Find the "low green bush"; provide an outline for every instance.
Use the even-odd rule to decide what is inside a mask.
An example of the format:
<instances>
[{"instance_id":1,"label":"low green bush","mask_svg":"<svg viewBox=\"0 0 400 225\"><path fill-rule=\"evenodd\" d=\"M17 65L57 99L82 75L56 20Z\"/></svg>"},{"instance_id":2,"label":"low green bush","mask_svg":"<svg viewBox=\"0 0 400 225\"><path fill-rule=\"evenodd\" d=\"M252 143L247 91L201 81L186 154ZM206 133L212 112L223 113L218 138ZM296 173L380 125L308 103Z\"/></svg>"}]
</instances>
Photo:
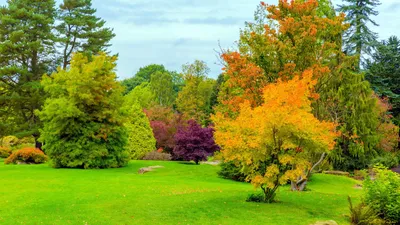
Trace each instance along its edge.
<instances>
[{"instance_id":1,"label":"low green bush","mask_svg":"<svg viewBox=\"0 0 400 225\"><path fill-rule=\"evenodd\" d=\"M381 217L391 223L400 224L400 175L389 170L381 166L377 166L373 168L374 173L374 177L371 179L366 179L363 186L365 193L365 202L371 207L378 212Z\"/></svg>"},{"instance_id":2,"label":"low green bush","mask_svg":"<svg viewBox=\"0 0 400 225\"><path fill-rule=\"evenodd\" d=\"M38 164L46 162L48 158L41 150L34 148L23 148L13 153L5 160L5 164L15 164L19 163L34 164Z\"/></svg>"},{"instance_id":3,"label":"low green bush","mask_svg":"<svg viewBox=\"0 0 400 225\"><path fill-rule=\"evenodd\" d=\"M264 193L260 193L262 192L258 193L253 193L249 194L246 200L246 202L264 202L265 197Z\"/></svg>"},{"instance_id":4,"label":"low green bush","mask_svg":"<svg viewBox=\"0 0 400 225\"><path fill-rule=\"evenodd\" d=\"M236 166L234 162L230 161L231 162L223 162L220 164L221 168L221 169L218 173L219 176L226 179L229 179L237 181L244 182L246 178L246 175L242 172L240 167Z\"/></svg>"},{"instance_id":5,"label":"low green bush","mask_svg":"<svg viewBox=\"0 0 400 225\"><path fill-rule=\"evenodd\" d=\"M171 154L167 153L157 152L159 151L155 151L148 153L141 159L146 160L155 160L166 161L170 161L172 158Z\"/></svg>"}]
</instances>

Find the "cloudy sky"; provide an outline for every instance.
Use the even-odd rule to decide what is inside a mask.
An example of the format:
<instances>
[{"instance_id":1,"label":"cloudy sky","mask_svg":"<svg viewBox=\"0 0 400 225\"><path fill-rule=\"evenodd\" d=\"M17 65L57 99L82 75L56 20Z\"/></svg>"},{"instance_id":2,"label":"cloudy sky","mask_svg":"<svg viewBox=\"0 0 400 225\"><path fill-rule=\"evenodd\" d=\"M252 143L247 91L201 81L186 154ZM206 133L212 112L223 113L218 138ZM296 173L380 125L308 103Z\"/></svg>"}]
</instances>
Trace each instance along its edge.
<instances>
[{"instance_id":1,"label":"cloudy sky","mask_svg":"<svg viewBox=\"0 0 400 225\"><path fill-rule=\"evenodd\" d=\"M111 51L119 54L119 58L117 70L118 75L121 79L133 76L139 68L152 63L163 64L170 70L181 71L181 65L198 59L206 62L211 69L210 76L215 78L220 72L221 67L218 63L217 55L215 51L219 49L219 43L222 48L234 47L239 35L239 30L244 27L244 22L252 20L254 12L260 0L129 0L92 0L94 7L98 10L97 15L107 21L107 26L113 28L116 36L112 41ZM400 36L400 0L381 0L382 5L378 7L379 15L375 19L381 26L372 28L374 31L378 32L381 39L385 39L392 35ZM269 4L276 4L279 0L263 0ZM340 4L342 0L333 0L334 5ZM0 0L0 4L5 4L6 0Z\"/></svg>"}]
</instances>

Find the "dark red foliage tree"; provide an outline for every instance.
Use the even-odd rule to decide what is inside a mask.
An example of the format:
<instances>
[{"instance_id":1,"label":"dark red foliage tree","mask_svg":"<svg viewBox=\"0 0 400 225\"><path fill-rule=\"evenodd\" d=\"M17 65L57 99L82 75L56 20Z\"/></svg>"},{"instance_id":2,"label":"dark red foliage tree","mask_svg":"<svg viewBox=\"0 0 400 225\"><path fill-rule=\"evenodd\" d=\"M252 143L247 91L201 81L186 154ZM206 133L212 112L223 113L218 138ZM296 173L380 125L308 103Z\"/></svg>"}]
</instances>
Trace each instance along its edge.
<instances>
[{"instance_id":1,"label":"dark red foliage tree","mask_svg":"<svg viewBox=\"0 0 400 225\"><path fill-rule=\"evenodd\" d=\"M153 131L154 136L156 140L156 145L157 149L162 149L167 152L171 152L174 147L174 137L175 133L173 128L171 124L167 124L166 122L162 121L151 121L150 124Z\"/></svg>"},{"instance_id":2,"label":"dark red foliage tree","mask_svg":"<svg viewBox=\"0 0 400 225\"><path fill-rule=\"evenodd\" d=\"M172 109L167 107L155 106L155 107L145 110L146 115L148 116L153 133L156 140L156 145L157 149L161 149L166 152L171 153L175 145L174 137L176 133L179 128L184 126L185 121L182 115L177 113L174 113Z\"/></svg>"},{"instance_id":3,"label":"dark red foliage tree","mask_svg":"<svg viewBox=\"0 0 400 225\"><path fill-rule=\"evenodd\" d=\"M188 126L179 129L175 136L175 146L173 150L174 155L178 157L188 161L193 160L197 165L199 161L206 160L207 157L212 155L216 151L220 150L220 148L215 142L213 137L214 129L209 127L204 128L193 120L188 120Z\"/></svg>"}]
</instances>

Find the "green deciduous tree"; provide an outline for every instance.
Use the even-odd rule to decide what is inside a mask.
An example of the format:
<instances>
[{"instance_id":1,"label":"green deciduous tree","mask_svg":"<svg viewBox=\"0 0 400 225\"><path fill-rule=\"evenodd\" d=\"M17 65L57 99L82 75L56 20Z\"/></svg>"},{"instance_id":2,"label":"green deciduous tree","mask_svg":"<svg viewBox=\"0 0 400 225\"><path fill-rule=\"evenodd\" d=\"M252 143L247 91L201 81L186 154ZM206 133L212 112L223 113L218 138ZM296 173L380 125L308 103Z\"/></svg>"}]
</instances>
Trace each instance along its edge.
<instances>
[{"instance_id":1,"label":"green deciduous tree","mask_svg":"<svg viewBox=\"0 0 400 225\"><path fill-rule=\"evenodd\" d=\"M125 125L128 131L128 141L127 148L130 154L130 159L142 159L146 154L146 153L154 151L156 148L156 139L154 138L152 129L151 129L149 120L143 111L142 107L138 103L132 104L134 105L127 106L128 117L128 121Z\"/></svg>"},{"instance_id":2,"label":"green deciduous tree","mask_svg":"<svg viewBox=\"0 0 400 225\"><path fill-rule=\"evenodd\" d=\"M130 106L134 105L137 101L142 108L148 108L153 105L155 100L155 96L151 89L149 83L145 82L137 86L130 92L126 95L124 96L125 104L125 105Z\"/></svg>"},{"instance_id":3,"label":"green deciduous tree","mask_svg":"<svg viewBox=\"0 0 400 225\"><path fill-rule=\"evenodd\" d=\"M176 93L174 90L174 86L173 79L172 75L168 72L167 71L163 72L157 71L151 75L150 82L150 87L155 97L155 101L158 105L163 106L171 106L174 102L176 97Z\"/></svg>"},{"instance_id":4,"label":"green deciduous tree","mask_svg":"<svg viewBox=\"0 0 400 225\"><path fill-rule=\"evenodd\" d=\"M209 115L211 111L211 97L213 92L213 88L215 84L215 80L206 77L207 76L209 69L205 63L197 60L192 64L188 64L183 66L183 72L185 81L185 85L180 93L179 91L176 101L177 110L182 113L187 117L193 119L204 125L208 125Z\"/></svg>"},{"instance_id":5,"label":"green deciduous tree","mask_svg":"<svg viewBox=\"0 0 400 225\"><path fill-rule=\"evenodd\" d=\"M7 121L6 123L13 126L7 128L6 133L22 136L34 135L37 139L39 135L38 129L40 122L34 111L41 108L44 100L44 94L40 84L40 80L42 75L50 71L53 67L52 63L54 60L53 56L55 51L54 45L55 37L52 32L56 13L53 0L9 0L6 6L0 6L0 103L2 110L0 110L2 121ZM36 147L40 147L39 142Z\"/></svg>"},{"instance_id":6,"label":"green deciduous tree","mask_svg":"<svg viewBox=\"0 0 400 225\"><path fill-rule=\"evenodd\" d=\"M106 22L100 18L95 16L96 9L92 8L91 0L64 0L58 11L58 19L60 20L60 24L56 28L59 38L59 42L61 50L62 64L64 70L70 63L71 57L74 52L83 52L89 55L93 55L102 51L106 52L108 47L112 44L108 43L115 35L112 29L103 27Z\"/></svg>"},{"instance_id":7,"label":"green deciduous tree","mask_svg":"<svg viewBox=\"0 0 400 225\"><path fill-rule=\"evenodd\" d=\"M129 159L129 155L126 149L127 133L124 127L124 116L122 112L123 99L122 94L123 87L116 81L115 66L116 57L111 57L103 53L93 57L91 62L84 54L78 53L73 56L70 68L66 70L61 69L49 76L44 76L42 83L44 89L49 96L42 110L37 112L44 124L41 134L41 139L44 143L43 147L46 153L51 159L54 167L100 168L120 167L126 165Z\"/></svg>"},{"instance_id":8,"label":"green deciduous tree","mask_svg":"<svg viewBox=\"0 0 400 225\"><path fill-rule=\"evenodd\" d=\"M220 74L217 79L213 88L213 90L210 99L210 107L213 113L214 111L214 106L217 106L218 102L218 96L221 89L221 85L223 84L225 80L224 79L224 74Z\"/></svg>"},{"instance_id":9,"label":"green deciduous tree","mask_svg":"<svg viewBox=\"0 0 400 225\"><path fill-rule=\"evenodd\" d=\"M371 23L372 25L379 26L375 21L371 19L371 16L375 16L379 14L374 8L381 4L379 0L343 0L348 4L339 5L338 11L346 13L346 21L350 24L350 28L346 31L345 31L343 36L344 42L344 48L347 54L356 54L358 57L358 67L359 69L362 62L362 54L371 54L377 40L377 34L370 30L367 23Z\"/></svg>"},{"instance_id":10,"label":"green deciduous tree","mask_svg":"<svg viewBox=\"0 0 400 225\"><path fill-rule=\"evenodd\" d=\"M158 71L161 72L165 72L167 71L163 65L154 64L150 64L150 65L143 67L141 67L137 73L132 77L124 80L122 81L122 85L125 86L125 93L129 93L132 90L137 86L144 82L150 82L151 76L154 73Z\"/></svg>"}]
</instances>

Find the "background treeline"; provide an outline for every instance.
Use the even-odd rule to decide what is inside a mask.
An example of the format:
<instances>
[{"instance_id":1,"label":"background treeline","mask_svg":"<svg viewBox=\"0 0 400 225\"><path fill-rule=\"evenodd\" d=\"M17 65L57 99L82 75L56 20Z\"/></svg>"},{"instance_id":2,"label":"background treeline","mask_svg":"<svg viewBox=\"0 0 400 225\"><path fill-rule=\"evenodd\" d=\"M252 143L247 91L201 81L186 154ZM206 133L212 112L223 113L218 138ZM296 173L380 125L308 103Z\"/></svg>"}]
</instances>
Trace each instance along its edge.
<instances>
[{"instance_id":1,"label":"background treeline","mask_svg":"<svg viewBox=\"0 0 400 225\"><path fill-rule=\"evenodd\" d=\"M234 119L239 116L242 103L249 102L251 109L264 105L263 88L280 80L289 80L309 70L313 71L313 79L317 80L314 89L318 98L311 102L312 113L317 120L335 123L340 134L332 151L327 152L323 165L330 168L350 171L364 168L373 163L380 162L388 166L398 165L400 70L400 42L396 36L378 43L378 36L366 26L372 20L378 1L349 0L337 8L337 13L329 0L311 1L296 5L300 7L296 12L289 15L274 14L275 10L293 10L288 2L280 1L278 9L262 4L257 8L254 22L247 22L241 32L237 47L220 53L225 68L216 80L206 64L199 60L184 64L181 71L170 71L162 65L154 64L143 67L132 77L118 82L115 72L116 57L109 54L110 41L115 35L112 29L105 27L105 21L96 16L90 0L65 0L59 7L51 0L38 1L12 0L0 8L0 119L0 136L33 137L36 145L47 153L57 167L115 167L123 165L130 159L142 159L151 151L153 158L203 160L218 149L213 141L212 115L220 113L227 119ZM322 152L308 155L310 162L316 162L320 159ZM230 162L236 172L244 170L236 163ZM196 138L184 138L185 134ZM203 152L196 155L190 152ZM343 11L346 16L338 14Z\"/></svg>"}]
</instances>

